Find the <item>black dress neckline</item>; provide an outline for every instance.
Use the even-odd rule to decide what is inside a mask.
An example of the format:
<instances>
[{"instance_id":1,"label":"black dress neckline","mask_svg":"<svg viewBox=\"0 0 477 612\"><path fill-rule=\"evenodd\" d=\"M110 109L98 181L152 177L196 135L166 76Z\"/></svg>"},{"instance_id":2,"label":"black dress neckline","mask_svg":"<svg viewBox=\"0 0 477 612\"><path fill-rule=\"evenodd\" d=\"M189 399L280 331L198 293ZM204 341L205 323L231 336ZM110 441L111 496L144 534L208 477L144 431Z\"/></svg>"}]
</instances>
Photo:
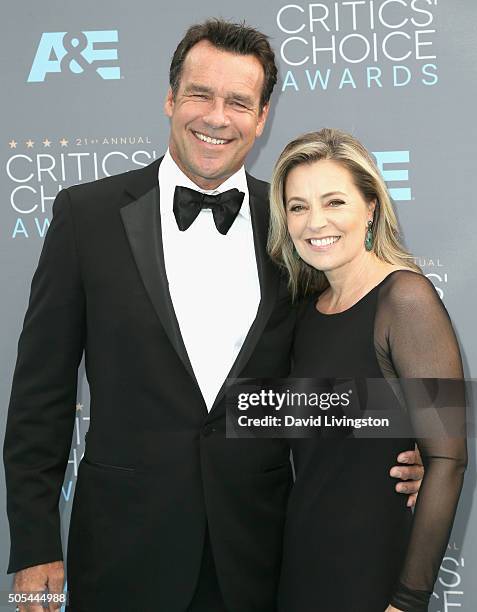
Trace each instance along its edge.
<instances>
[{"instance_id":1,"label":"black dress neckline","mask_svg":"<svg viewBox=\"0 0 477 612\"><path fill-rule=\"evenodd\" d=\"M319 316L324 317L336 317L341 315L345 315L357 307L361 304L365 303L368 298L390 277L394 274L398 272L406 271L412 272L415 274L421 274L413 270L401 268L403 269L393 270L387 275L376 285L372 288L358 300L348 308L342 311L335 313L324 313L318 310L316 306L318 299L314 297L311 301L314 310Z\"/></svg>"}]
</instances>

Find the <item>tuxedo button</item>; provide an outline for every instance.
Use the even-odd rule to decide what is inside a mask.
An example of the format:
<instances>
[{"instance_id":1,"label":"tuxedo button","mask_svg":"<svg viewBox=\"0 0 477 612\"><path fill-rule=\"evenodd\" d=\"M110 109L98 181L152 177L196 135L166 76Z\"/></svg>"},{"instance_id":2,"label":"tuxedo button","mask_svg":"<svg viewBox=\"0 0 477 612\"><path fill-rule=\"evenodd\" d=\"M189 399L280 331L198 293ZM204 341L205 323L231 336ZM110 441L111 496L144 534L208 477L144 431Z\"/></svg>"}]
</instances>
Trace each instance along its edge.
<instances>
[{"instance_id":1,"label":"tuxedo button","mask_svg":"<svg viewBox=\"0 0 477 612\"><path fill-rule=\"evenodd\" d=\"M215 426L208 424L210 425L207 425L203 428L202 433L204 437L207 437L213 434L217 431L217 428Z\"/></svg>"}]
</instances>

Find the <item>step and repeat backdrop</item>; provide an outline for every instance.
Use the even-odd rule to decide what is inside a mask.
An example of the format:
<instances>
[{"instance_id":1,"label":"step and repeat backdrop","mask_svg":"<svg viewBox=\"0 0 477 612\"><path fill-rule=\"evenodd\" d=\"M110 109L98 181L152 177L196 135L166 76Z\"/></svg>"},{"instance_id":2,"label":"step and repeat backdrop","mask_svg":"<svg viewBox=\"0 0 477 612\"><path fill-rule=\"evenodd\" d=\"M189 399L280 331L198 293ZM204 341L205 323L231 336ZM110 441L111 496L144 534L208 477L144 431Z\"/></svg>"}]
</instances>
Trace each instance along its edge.
<instances>
[{"instance_id":1,"label":"step and repeat backdrop","mask_svg":"<svg viewBox=\"0 0 477 612\"><path fill-rule=\"evenodd\" d=\"M248 171L268 181L273 164L285 144L297 134L327 126L340 128L355 134L374 155L393 196L406 243L425 273L434 283L453 320L461 344L467 378L477 377L477 349L475 338L477 231L476 177L477 5L474 0L370 0L309 2L204 0L199 3L150 0L66 3L60 0L3 3L1 11L2 118L0 132L1 174L0 190L1 346L0 390L0 432L2 439L18 340L29 295L30 283L50 220L53 201L60 188L144 166L165 152L169 126L163 111L171 55L189 25L212 16L247 22L268 34L276 52L280 74L266 131L248 159ZM477 513L475 489L475 436L469 441L469 467L456 522L432 600L431 611L477 610ZM78 467L89 422L89 394L84 368L81 364L73 442L60 500L65 540ZM9 590L12 578L6 575L9 541L5 504L4 471L0 475L0 592Z\"/></svg>"}]
</instances>

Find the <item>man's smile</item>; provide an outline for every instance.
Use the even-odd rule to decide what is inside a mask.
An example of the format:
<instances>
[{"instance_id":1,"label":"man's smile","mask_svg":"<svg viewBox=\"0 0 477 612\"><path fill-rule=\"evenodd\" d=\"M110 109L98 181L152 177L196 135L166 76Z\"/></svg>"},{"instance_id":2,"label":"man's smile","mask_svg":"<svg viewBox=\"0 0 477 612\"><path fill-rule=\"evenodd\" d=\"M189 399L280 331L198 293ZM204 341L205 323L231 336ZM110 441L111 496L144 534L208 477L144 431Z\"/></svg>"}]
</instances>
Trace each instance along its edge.
<instances>
[{"instance_id":1,"label":"man's smile","mask_svg":"<svg viewBox=\"0 0 477 612\"><path fill-rule=\"evenodd\" d=\"M204 143L214 145L214 146L221 145L225 145L231 142L231 139L221 139L212 137L205 134L197 131L191 130L195 137L200 141Z\"/></svg>"}]
</instances>

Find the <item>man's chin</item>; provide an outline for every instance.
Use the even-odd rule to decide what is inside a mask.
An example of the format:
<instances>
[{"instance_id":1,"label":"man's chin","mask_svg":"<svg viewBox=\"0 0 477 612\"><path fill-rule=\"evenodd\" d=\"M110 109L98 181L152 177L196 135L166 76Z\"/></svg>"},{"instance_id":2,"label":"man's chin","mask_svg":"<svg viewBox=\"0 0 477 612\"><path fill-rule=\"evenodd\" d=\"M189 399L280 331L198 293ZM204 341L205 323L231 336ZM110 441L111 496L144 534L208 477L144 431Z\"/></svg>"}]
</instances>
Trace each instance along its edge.
<instances>
[{"instance_id":1,"label":"man's chin","mask_svg":"<svg viewBox=\"0 0 477 612\"><path fill-rule=\"evenodd\" d=\"M235 171L222 164L217 164L203 163L198 165L194 168L195 174L204 180L225 180L235 172Z\"/></svg>"}]
</instances>

